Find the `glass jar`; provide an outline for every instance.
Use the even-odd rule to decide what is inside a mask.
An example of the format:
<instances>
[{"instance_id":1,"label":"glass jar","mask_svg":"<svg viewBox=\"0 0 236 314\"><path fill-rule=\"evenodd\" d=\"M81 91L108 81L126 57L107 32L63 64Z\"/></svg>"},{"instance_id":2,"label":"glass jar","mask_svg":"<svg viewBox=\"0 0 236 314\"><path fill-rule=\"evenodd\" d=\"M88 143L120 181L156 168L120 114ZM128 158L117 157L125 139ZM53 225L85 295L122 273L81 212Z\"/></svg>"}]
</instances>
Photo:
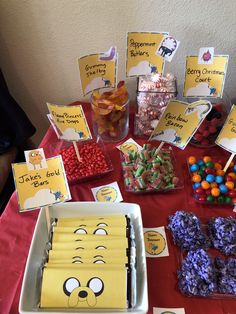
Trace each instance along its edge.
<instances>
[{"instance_id":1,"label":"glass jar","mask_svg":"<svg viewBox=\"0 0 236 314\"><path fill-rule=\"evenodd\" d=\"M208 100L212 103L212 108L211 110L203 121L198 129L189 142L194 146L201 147L203 148L216 146L215 141L223 126L230 110L232 105L231 101L226 94L221 98L212 98ZM198 99L188 98L187 102L194 102L200 100ZM208 98L203 98L206 100Z\"/></svg>"},{"instance_id":2,"label":"glass jar","mask_svg":"<svg viewBox=\"0 0 236 314\"><path fill-rule=\"evenodd\" d=\"M118 84L117 88L111 91L102 93L102 94L97 91L93 92L91 99L91 103L93 115L93 130L95 134L100 136L104 142L116 142L120 141L126 137L128 133L129 125L129 99L127 91L123 81Z\"/></svg>"},{"instance_id":3,"label":"glass jar","mask_svg":"<svg viewBox=\"0 0 236 314\"><path fill-rule=\"evenodd\" d=\"M161 76L158 74L150 76L143 76L138 78L137 99L134 131L135 135L143 137L148 137L151 135L168 103L171 99L175 99L177 95L176 78L172 74L168 74L165 76Z\"/></svg>"}]
</instances>

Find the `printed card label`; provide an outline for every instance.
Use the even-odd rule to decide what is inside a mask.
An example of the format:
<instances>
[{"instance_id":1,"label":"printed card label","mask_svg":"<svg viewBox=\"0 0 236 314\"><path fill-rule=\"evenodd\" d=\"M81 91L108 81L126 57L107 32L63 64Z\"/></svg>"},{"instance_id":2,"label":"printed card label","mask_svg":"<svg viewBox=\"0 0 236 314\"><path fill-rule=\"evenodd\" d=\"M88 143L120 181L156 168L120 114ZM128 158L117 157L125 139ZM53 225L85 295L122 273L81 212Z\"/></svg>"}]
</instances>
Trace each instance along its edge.
<instances>
[{"instance_id":1,"label":"printed card label","mask_svg":"<svg viewBox=\"0 0 236 314\"><path fill-rule=\"evenodd\" d=\"M59 135L59 139L70 141L80 141L85 140L93 138L92 137L90 130L88 126L86 118L84 114L83 109L81 105L75 106L63 106L47 103L48 109L50 113L50 117L49 120L55 129L56 126L57 130L56 134ZM53 122L50 121L53 120Z\"/></svg>"},{"instance_id":2,"label":"printed card label","mask_svg":"<svg viewBox=\"0 0 236 314\"><path fill-rule=\"evenodd\" d=\"M117 182L114 182L109 184L97 187L91 189L94 197L95 201L100 202L121 202L123 199Z\"/></svg>"},{"instance_id":3,"label":"printed card label","mask_svg":"<svg viewBox=\"0 0 236 314\"><path fill-rule=\"evenodd\" d=\"M229 56L225 55L215 55L214 60L212 64L198 64L198 56L188 56L186 60L185 80L183 96L186 97L222 97L227 69L228 61Z\"/></svg>"},{"instance_id":4,"label":"printed card label","mask_svg":"<svg viewBox=\"0 0 236 314\"><path fill-rule=\"evenodd\" d=\"M129 152L137 152L141 150L142 148L142 146L141 146L131 138L125 141L125 142L118 146L116 146L122 153L127 154Z\"/></svg>"},{"instance_id":5,"label":"printed card label","mask_svg":"<svg viewBox=\"0 0 236 314\"><path fill-rule=\"evenodd\" d=\"M12 164L14 179L17 192L18 200L20 211L25 211L38 208L43 206L47 206L53 204L67 201L71 199L70 191L68 185L61 156L57 156L52 158L46 159L47 168L41 168L33 170L28 170L27 162L21 163Z\"/></svg>"},{"instance_id":6,"label":"printed card label","mask_svg":"<svg viewBox=\"0 0 236 314\"><path fill-rule=\"evenodd\" d=\"M157 55L159 55L165 59L166 61L171 62L179 46L180 42L181 41L179 41L173 37L168 35L165 35L156 52Z\"/></svg>"},{"instance_id":7,"label":"printed card label","mask_svg":"<svg viewBox=\"0 0 236 314\"><path fill-rule=\"evenodd\" d=\"M160 257L169 256L169 254L166 236L165 229L165 227L159 227L157 228L144 228L144 239L145 245L146 257Z\"/></svg>"},{"instance_id":8,"label":"printed card label","mask_svg":"<svg viewBox=\"0 0 236 314\"><path fill-rule=\"evenodd\" d=\"M39 149L24 151L24 152L26 163L29 171L32 170L34 170L46 168L48 167L47 164L45 157L43 148L37 148Z\"/></svg>"},{"instance_id":9,"label":"printed card label","mask_svg":"<svg viewBox=\"0 0 236 314\"><path fill-rule=\"evenodd\" d=\"M153 314L185 314L185 309L183 308L157 308L159 307L155 308L154 306L153 310Z\"/></svg>"},{"instance_id":10,"label":"printed card label","mask_svg":"<svg viewBox=\"0 0 236 314\"><path fill-rule=\"evenodd\" d=\"M111 88L116 86L117 59L117 51L116 47L111 47L107 52L103 53L93 54L85 56L78 59L82 89L84 95L86 95L92 91L101 88Z\"/></svg>"},{"instance_id":11,"label":"printed card label","mask_svg":"<svg viewBox=\"0 0 236 314\"><path fill-rule=\"evenodd\" d=\"M236 154L236 106L234 105L233 105L229 114L224 125L215 142L216 144L220 146L224 149L232 153Z\"/></svg>"},{"instance_id":12,"label":"printed card label","mask_svg":"<svg viewBox=\"0 0 236 314\"><path fill-rule=\"evenodd\" d=\"M127 51L126 74L127 77L156 74L157 73L162 74L164 69L164 60L161 56L156 54L156 52L165 35L168 35L168 32L155 33L151 32L128 32L127 37Z\"/></svg>"},{"instance_id":13,"label":"printed card label","mask_svg":"<svg viewBox=\"0 0 236 314\"><path fill-rule=\"evenodd\" d=\"M203 100L192 103L191 104L175 100L169 102L167 106L151 136L149 140L156 140L169 143L178 147L184 149L206 116L210 111L212 107L211 103L207 101Z\"/></svg>"}]
</instances>

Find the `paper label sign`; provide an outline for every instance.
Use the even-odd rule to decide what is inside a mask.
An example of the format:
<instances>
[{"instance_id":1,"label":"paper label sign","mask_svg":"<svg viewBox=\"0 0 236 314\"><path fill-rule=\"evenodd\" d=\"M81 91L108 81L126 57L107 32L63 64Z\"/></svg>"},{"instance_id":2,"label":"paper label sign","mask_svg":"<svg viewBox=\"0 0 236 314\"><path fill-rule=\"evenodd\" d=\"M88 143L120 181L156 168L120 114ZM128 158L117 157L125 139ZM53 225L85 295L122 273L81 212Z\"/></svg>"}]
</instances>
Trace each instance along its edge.
<instances>
[{"instance_id":1,"label":"paper label sign","mask_svg":"<svg viewBox=\"0 0 236 314\"><path fill-rule=\"evenodd\" d=\"M96 202L121 202L123 199L117 182L114 182L109 184L97 187L91 189Z\"/></svg>"},{"instance_id":2,"label":"paper label sign","mask_svg":"<svg viewBox=\"0 0 236 314\"><path fill-rule=\"evenodd\" d=\"M59 134L59 139L70 141L78 141L85 140L93 138L92 137L90 130L88 126L86 118L84 114L83 109L81 105L75 106L64 106L47 103L48 109L50 113L50 118L53 120L54 124L58 129L56 133Z\"/></svg>"},{"instance_id":3,"label":"paper label sign","mask_svg":"<svg viewBox=\"0 0 236 314\"><path fill-rule=\"evenodd\" d=\"M229 114L224 125L215 142L218 145L224 149L232 153L236 154L236 106L234 105L233 105Z\"/></svg>"},{"instance_id":4,"label":"paper label sign","mask_svg":"<svg viewBox=\"0 0 236 314\"><path fill-rule=\"evenodd\" d=\"M67 201L71 199L70 191L68 185L61 156L57 156L52 158L46 159L47 164L47 168L43 168L34 170L28 170L27 163L20 163L12 164L14 179L17 192L18 200L20 211L25 211L38 208L43 206L47 206L53 204Z\"/></svg>"},{"instance_id":5,"label":"paper label sign","mask_svg":"<svg viewBox=\"0 0 236 314\"><path fill-rule=\"evenodd\" d=\"M212 64L198 64L198 56L188 56L186 60L185 81L184 86L183 97L211 97L215 98L218 97L222 97L227 69L228 61L229 56L225 55L215 55L214 60Z\"/></svg>"},{"instance_id":6,"label":"paper label sign","mask_svg":"<svg viewBox=\"0 0 236 314\"><path fill-rule=\"evenodd\" d=\"M147 32L128 32L127 37L127 53L126 72L126 76L128 77L146 75L151 75L157 73L162 74L164 69L164 60L162 56L155 54L160 45L165 35L168 35L168 32L159 33Z\"/></svg>"},{"instance_id":7,"label":"paper label sign","mask_svg":"<svg viewBox=\"0 0 236 314\"><path fill-rule=\"evenodd\" d=\"M142 146L141 146L131 138L125 141L125 142L118 146L116 146L122 153L127 154L129 152L137 152L141 150L142 148Z\"/></svg>"},{"instance_id":8,"label":"paper label sign","mask_svg":"<svg viewBox=\"0 0 236 314\"><path fill-rule=\"evenodd\" d=\"M156 127L151 135L150 140L156 140L169 143L178 147L184 149L206 116L210 111L212 107L211 103L207 101L203 100L195 102L190 104L174 100L169 102Z\"/></svg>"},{"instance_id":9,"label":"paper label sign","mask_svg":"<svg viewBox=\"0 0 236 314\"><path fill-rule=\"evenodd\" d=\"M80 74L80 76L83 93L85 95L94 90L101 88L111 88L116 86L117 52L116 47L111 47L109 51L104 53L93 54L82 57L78 59Z\"/></svg>"},{"instance_id":10,"label":"paper label sign","mask_svg":"<svg viewBox=\"0 0 236 314\"><path fill-rule=\"evenodd\" d=\"M144 228L144 237L146 256L149 257L160 257L169 256L169 254L166 237L165 228L163 227L159 227L157 228Z\"/></svg>"}]
</instances>

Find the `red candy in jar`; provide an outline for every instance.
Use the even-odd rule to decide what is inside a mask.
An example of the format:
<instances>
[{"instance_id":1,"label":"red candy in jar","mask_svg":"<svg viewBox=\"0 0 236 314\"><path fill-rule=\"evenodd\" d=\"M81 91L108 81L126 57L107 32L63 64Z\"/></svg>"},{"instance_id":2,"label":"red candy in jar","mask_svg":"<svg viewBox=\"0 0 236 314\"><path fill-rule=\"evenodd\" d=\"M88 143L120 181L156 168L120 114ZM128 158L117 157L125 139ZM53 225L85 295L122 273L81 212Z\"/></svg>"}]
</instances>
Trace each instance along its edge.
<instances>
[{"instance_id":1,"label":"red candy in jar","mask_svg":"<svg viewBox=\"0 0 236 314\"><path fill-rule=\"evenodd\" d=\"M61 154L67 178L69 183L75 182L80 180L84 178L88 178L108 172L111 168L109 166L104 153L98 143L94 142L90 142L88 143L81 143L78 147L79 152L80 156L80 162L78 159L73 145L70 146L61 150Z\"/></svg>"},{"instance_id":2,"label":"red candy in jar","mask_svg":"<svg viewBox=\"0 0 236 314\"><path fill-rule=\"evenodd\" d=\"M225 97L222 99L215 99L211 101L212 105L212 109L206 117L191 140L190 143L196 146L204 147L213 146L215 145L215 141L224 123L228 113L227 112L228 110L227 105L230 109L231 104L230 101L227 96L223 96Z\"/></svg>"}]
</instances>

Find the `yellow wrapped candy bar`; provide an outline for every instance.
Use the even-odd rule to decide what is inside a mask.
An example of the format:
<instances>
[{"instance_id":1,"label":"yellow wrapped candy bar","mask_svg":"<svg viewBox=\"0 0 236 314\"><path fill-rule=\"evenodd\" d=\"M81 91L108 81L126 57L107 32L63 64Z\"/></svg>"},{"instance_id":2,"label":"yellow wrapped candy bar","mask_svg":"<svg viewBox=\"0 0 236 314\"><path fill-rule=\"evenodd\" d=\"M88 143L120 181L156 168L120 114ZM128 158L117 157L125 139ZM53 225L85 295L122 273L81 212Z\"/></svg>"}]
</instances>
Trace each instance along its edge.
<instances>
[{"instance_id":1,"label":"yellow wrapped candy bar","mask_svg":"<svg viewBox=\"0 0 236 314\"><path fill-rule=\"evenodd\" d=\"M118 250L122 249L126 249L129 247L127 238L121 238L109 240L111 239L107 238L109 239L104 239L104 237L100 237L102 238L101 240L91 241L84 241L64 242L53 242L52 245L52 249L55 250L79 250L77 251L84 250L105 250L105 249L109 250L118 249Z\"/></svg>"},{"instance_id":2,"label":"yellow wrapped candy bar","mask_svg":"<svg viewBox=\"0 0 236 314\"><path fill-rule=\"evenodd\" d=\"M64 308L68 309L79 308L86 308L90 309L95 308L118 308L123 309L127 308L127 269L119 267L115 268L107 267L99 267L96 264L96 267L64 268L48 267L44 268L43 274L41 294L40 307L43 308Z\"/></svg>"},{"instance_id":3,"label":"yellow wrapped candy bar","mask_svg":"<svg viewBox=\"0 0 236 314\"><path fill-rule=\"evenodd\" d=\"M48 256L48 258L49 262L60 259L68 259L72 260L83 259L87 258L95 260L96 259L106 259L111 257L109 256L111 256L122 259L127 257L127 253L125 248L121 250L100 250L99 252L96 250L80 250L78 253L78 250L64 250L66 251L60 250L50 250Z\"/></svg>"},{"instance_id":4,"label":"yellow wrapped candy bar","mask_svg":"<svg viewBox=\"0 0 236 314\"><path fill-rule=\"evenodd\" d=\"M112 216L89 216L79 219L81 218L58 218L55 224L59 227L66 227L70 226L77 227L81 226L100 227L106 226L113 227L115 226L126 227L127 223L127 218L123 215L116 215Z\"/></svg>"},{"instance_id":5,"label":"yellow wrapped candy bar","mask_svg":"<svg viewBox=\"0 0 236 314\"><path fill-rule=\"evenodd\" d=\"M92 235L103 236L115 236L126 237L127 235L127 231L125 227L118 227L101 226L91 227L83 226L84 225L77 227L60 227L56 226L52 229L54 234L59 233L68 233L73 235L84 236Z\"/></svg>"}]
</instances>

